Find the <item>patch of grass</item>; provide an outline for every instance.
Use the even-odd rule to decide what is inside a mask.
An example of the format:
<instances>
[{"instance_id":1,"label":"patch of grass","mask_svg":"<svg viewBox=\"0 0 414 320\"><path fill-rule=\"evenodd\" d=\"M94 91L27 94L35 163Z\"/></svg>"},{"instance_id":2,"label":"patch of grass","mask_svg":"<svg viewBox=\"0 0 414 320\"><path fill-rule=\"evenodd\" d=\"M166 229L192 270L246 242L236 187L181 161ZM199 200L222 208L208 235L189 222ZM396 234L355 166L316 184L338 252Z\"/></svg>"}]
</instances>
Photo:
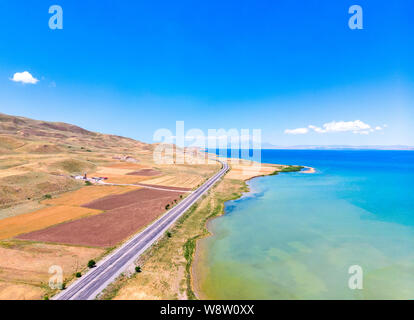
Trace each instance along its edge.
<instances>
[{"instance_id":1,"label":"patch of grass","mask_svg":"<svg viewBox=\"0 0 414 320\"><path fill-rule=\"evenodd\" d=\"M300 171L305 168L302 166L295 165L291 165L287 167L285 167L281 170L279 171L282 172L296 172Z\"/></svg>"},{"instance_id":2,"label":"patch of grass","mask_svg":"<svg viewBox=\"0 0 414 320\"><path fill-rule=\"evenodd\" d=\"M270 174L269 174L270 176L277 175L281 172L296 172L300 171L305 168L302 166L295 165L292 165L285 167L280 170L277 170Z\"/></svg>"},{"instance_id":3,"label":"patch of grass","mask_svg":"<svg viewBox=\"0 0 414 320\"><path fill-rule=\"evenodd\" d=\"M187 241L184 245L184 256L187 262L185 267L186 271L187 292L187 296L189 300L196 300L197 298L194 293L192 289L191 282L191 267L193 259L196 246L196 241L199 237L200 236L196 236L187 240Z\"/></svg>"},{"instance_id":4,"label":"patch of grass","mask_svg":"<svg viewBox=\"0 0 414 320\"><path fill-rule=\"evenodd\" d=\"M91 169L95 168L95 165L85 161L77 159L64 159L66 160L59 161L52 164L51 167L62 170L69 173L77 173L84 172Z\"/></svg>"}]
</instances>

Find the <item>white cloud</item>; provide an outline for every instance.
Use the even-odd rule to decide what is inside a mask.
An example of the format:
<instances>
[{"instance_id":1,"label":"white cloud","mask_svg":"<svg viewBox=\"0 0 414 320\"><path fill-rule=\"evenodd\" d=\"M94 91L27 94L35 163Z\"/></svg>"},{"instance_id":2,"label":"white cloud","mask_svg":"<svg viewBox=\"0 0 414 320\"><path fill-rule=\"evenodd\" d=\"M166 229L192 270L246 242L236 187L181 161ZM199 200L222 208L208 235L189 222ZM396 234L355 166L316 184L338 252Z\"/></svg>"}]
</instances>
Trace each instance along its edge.
<instances>
[{"instance_id":1,"label":"white cloud","mask_svg":"<svg viewBox=\"0 0 414 320\"><path fill-rule=\"evenodd\" d=\"M16 82L20 82L26 84L36 84L39 80L33 77L28 71L26 71L19 73L20 72L15 73L11 79L12 81Z\"/></svg>"},{"instance_id":2,"label":"white cloud","mask_svg":"<svg viewBox=\"0 0 414 320\"><path fill-rule=\"evenodd\" d=\"M324 133L327 131L319 127L317 127L313 125L309 125L308 127L312 130L313 130L318 133Z\"/></svg>"},{"instance_id":3,"label":"white cloud","mask_svg":"<svg viewBox=\"0 0 414 320\"><path fill-rule=\"evenodd\" d=\"M310 124L307 128L287 129L285 130L285 134L306 134L312 131L322 134L325 133L348 132L351 132L355 134L359 134L366 135L372 132L377 131L383 130L387 125L382 126L376 126L375 129L369 125L360 120L356 120L354 121L334 121L327 123L323 124L322 127L315 126Z\"/></svg>"},{"instance_id":4,"label":"white cloud","mask_svg":"<svg viewBox=\"0 0 414 320\"><path fill-rule=\"evenodd\" d=\"M342 132L353 131L351 132L365 131L371 129L371 126L365 123L360 120L356 120L354 121L340 121L338 122L334 121L327 123L326 122L323 126L323 130L322 128L315 127L314 130L319 133L336 132Z\"/></svg>"},{"instance_id":5,"label":"white cloud","mask_svg":"<svg viewBox=\"0 0 414 320\"><path fill-rule=\"evenodd\" d=\"M291 134L295 135L302 134L306 134L310 131L309 130L308 128L298 128L296 129L287 129L283 132L286 134Z\"/></svg>"}]
</instances>

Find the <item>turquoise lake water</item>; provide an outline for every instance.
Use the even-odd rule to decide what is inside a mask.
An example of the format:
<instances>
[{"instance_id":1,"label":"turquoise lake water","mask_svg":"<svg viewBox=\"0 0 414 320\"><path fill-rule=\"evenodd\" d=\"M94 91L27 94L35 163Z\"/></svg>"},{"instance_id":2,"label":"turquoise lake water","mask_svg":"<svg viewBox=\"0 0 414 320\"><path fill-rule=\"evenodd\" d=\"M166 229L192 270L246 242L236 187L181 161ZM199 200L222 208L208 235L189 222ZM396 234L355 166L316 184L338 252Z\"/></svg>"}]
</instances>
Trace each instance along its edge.
<instances>
[{"instance_id":1,"label":"turquoise lake water","mask_svg":"<svg viewBox=\"0 0 414 320\"><path fill-rule=\"evenodd\" d=\"M249 183L251 191L242 198L226 204L226 214L210 222L208 228L214 235L199 242L199 261L195 267L199 284L200 295L205 298L218 299L414 299L414 151L314 151L262 150L262 163L296 164L314 167L318 171L314 174L290 173L252 179ZM363 289L351 290L348 285L350 275L347 270L353 265L359 265L363 271Z\"/></svg>"}]
</instances>

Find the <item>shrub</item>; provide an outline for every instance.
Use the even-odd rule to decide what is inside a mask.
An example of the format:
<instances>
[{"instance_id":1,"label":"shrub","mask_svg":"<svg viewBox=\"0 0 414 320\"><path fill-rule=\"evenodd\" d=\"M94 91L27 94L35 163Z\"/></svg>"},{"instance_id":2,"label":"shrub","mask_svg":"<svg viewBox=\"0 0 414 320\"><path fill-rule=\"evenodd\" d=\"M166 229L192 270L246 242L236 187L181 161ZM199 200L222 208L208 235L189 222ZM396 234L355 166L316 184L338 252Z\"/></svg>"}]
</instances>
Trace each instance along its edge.
<instances>
[{"instance_id":1,"label":"shrub","mask_svg":"<svg viewBox=\"0 0 414 320\"><path fill-rule=\"evenodd\" d=\"M87 266L90 268L92 268L96 266L96 262L93 260L91 260L89 261Z\"/></svg>"},{"instance_id":2,"label":"shrub","mask_svg":"<svg viewBox=\"0 0 414 320\"><path fill-rule=\"evenodd\" d=\"M140 273L142 271L140 266L136 266L135 269L136 273Z\"/></svg>"},{"instance_id":3,"label":"shrub","mask_svg":"<svg viewBox=\"0 0 414 320\"><path fill-rule=\"evenodd\" d=\"M53 197L49 194L47 194L43 197L46 199L50 199Z\"/></svg>"},{"instance_id":4,"label":"shrub","mask_svg":"<svg viewBox=\"0 0 414 320\"><path fill-rule=\"evenodd\" d=\"M81 272L77 272L76 275L77 278L80 278L82 276Z\"/></svg>"},{"instance_id":5,"label":"shrub","mask_svg":"<svg viewBox=\"0 0 414 320\"><path fill-rule=\"evenodd\" d=\"M172 235L171 232L167 231L166 234L168 238L171 238Z\"/></svg>"},{"instance_id":6,"label":"shrub","mask_svg":"<svg viewBox=\"0 0 414 320\"><path fill-rule=\"evenodd\" d=\"M49 300L49 298L46 294L46 296L44 296L44 300Z\"/></svg>"},{"instance_id":7,"label":"shrub","mask_svg":"<svg viewBox=\"0 0 414 320\"><path fill-rule=\"evenodd\" d=\"M165 207L166 211L167 210L170 208L170 204L167 204Z\"/></svg>"},{"instance_id":8,"label":"shrub","mask_svg":"<svg viewBox=\"0 0 414 320\"><path fill-rule=\"evenodd\" d=\"M93 184L89 181L85 181L85 185L87 186L91 186Z\"/></svg>"}]
</instances>

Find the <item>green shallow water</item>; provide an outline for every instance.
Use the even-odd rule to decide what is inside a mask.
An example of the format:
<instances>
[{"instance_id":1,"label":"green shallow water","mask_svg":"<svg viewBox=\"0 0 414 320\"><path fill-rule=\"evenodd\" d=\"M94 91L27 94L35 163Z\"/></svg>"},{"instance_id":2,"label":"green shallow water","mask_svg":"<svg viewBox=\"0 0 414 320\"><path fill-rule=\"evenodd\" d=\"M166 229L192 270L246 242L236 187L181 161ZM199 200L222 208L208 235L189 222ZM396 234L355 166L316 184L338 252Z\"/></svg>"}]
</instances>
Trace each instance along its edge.
<instances>
[{"instance_id":1,"label":"green shallow water","mask_svg":"<svg viewBox=\"0 0 414 320\"><path fill-rule=\"evenodd\" d=\"M194 267L198 281L198 293L203 298L216 299L414 299L414 230L411 218L406 216L412 213L411 201L402 204L399 211L397 201L391 211L392 204L382 198L384 187L392 200L392 192L411 194L411 182L401 178L400 184L391 182L399 176L390 174L379 180L375 177L385 174L374 169L368 172L355 169L355 165L336 174L331 174L327 166L321 163L322 170L315 174L292 173L253 179L249 184L252 192L238 200L228 202L225 215L211 221L207 227L214 235L199 242L198 262ZM348 285L349 276L348 270L351 265L360 265L363 270L363 290L351 290ZM369 210L365 208L375 208L375 198L378 210ZM396 212L402 212L401 218L397 218Z\"/></svg>"}]
</instances>

